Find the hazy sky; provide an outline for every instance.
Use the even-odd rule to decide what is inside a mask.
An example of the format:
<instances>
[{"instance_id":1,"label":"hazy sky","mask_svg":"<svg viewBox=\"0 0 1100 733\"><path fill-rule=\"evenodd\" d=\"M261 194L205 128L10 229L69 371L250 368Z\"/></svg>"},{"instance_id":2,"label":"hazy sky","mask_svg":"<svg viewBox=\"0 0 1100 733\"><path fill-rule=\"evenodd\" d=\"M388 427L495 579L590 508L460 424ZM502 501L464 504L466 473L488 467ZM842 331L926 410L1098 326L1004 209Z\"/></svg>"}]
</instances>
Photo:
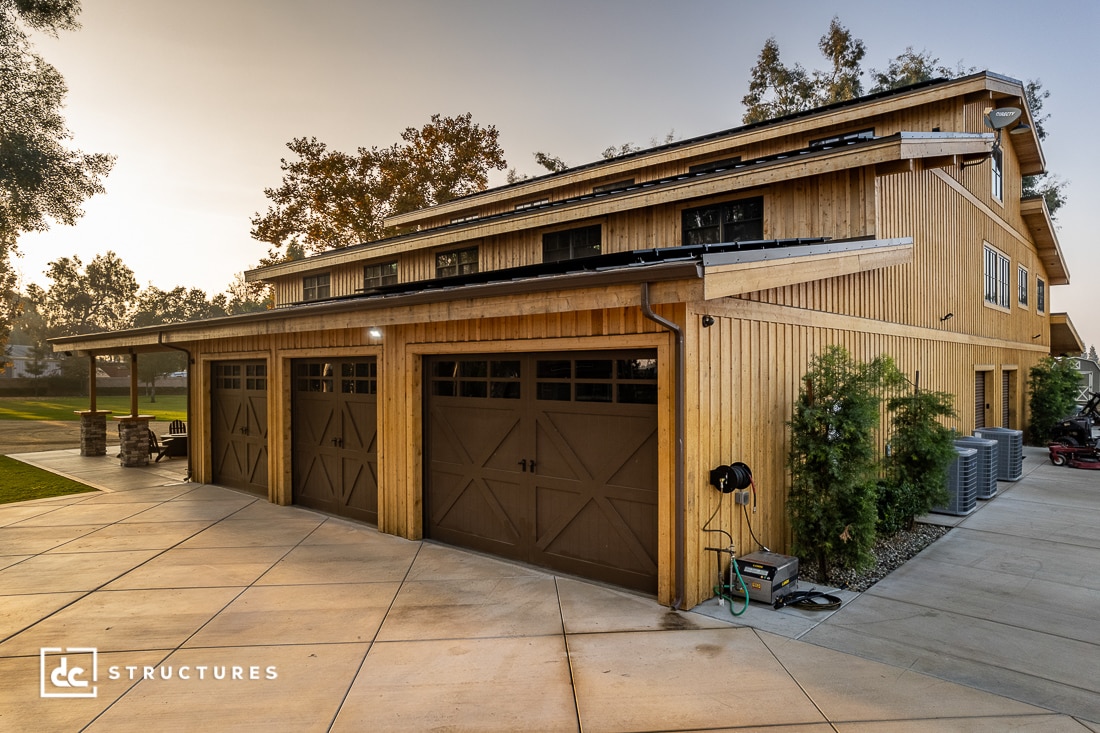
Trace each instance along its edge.
<instances>
[{"instance_id":1,"label":"hazy sky","mask_svg":"<svg viewBox=\"0 0 1100 733\"><path fill-rule=\"evenodd\" d=\"M497 126L509 165L524 173L540 173L532 154L539 149L577 165L595 160L606 146L628 142L645 145L674 129L676 137L690 137L739 125L749 70L766 38L775 36L784 61L818 69L824 63L815 45L834 15L868 46L864 69L881 68L908 46L927 50L947 65L964 64L1022 79L1040 79L1052 93L1044 111L1051 114L1044 148L1049 170L1070 181L1069 203L1058 215L1059 235L1073 284L1051 291L1051 308L1068 312L1087 344L1100 345L1100 260L1093 243L1100 189L1096 123L1100 108L1092 82L1100 6L1095 0L1053 2L928 0L907 4L852 0L763 2L757 1L493 0L83 0L82 30L36 39L37 50L62 72L69 86L66 115L78 149L118 155L104 194L89 201L79 224L21 238L22 258L15 263L26 281L45 282L42 272L52 259L77 253L86 262L110 248L134 270L140 284L222 291L237 272L253 266L268 248L249 237L250 216L268 207L262 190L280 183L279 163L292 136L313 136L340 150L393 144L406 126L421 127L433 114L472 114L479 124Z\"/></svg>"}]
</instances>

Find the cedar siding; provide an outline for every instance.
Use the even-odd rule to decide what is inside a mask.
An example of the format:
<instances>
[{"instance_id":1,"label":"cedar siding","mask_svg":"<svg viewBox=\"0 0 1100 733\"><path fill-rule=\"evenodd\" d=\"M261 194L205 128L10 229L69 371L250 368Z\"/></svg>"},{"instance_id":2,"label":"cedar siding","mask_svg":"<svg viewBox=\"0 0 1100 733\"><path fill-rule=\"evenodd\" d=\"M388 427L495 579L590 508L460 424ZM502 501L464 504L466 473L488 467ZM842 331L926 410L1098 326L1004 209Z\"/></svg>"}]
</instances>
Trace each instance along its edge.
<instances>
[{"instance_id":1,"label":"cedar siding","mask_svg":"<svg viewBox=\"0 0 1100 733\"><path fill-rule=\"evenodd\" d=\"M1003 199L993 197L990 155L996 136L982 123L985 108L1025 106L1021 83L984 72L957 80L932 82L778 120L684 141L495 189L389 219L398 236L248 272L247 280L271 283L277 308L264 314L56 340L57 348L100 353L182 346L192 352L192 461L195 480L212 481L210 371L220 361L261 359L268 365L268 498L282 504L294 502L292 368L299 358L370 358L377 364L378 529L413 539L424 535L432 393L424 366L435 357L488 354L504 363L541 354L654 354L657 361L654 452L657 525L641 528L654 534L652 591L661 601L693 606L711 595L716 562L701 527L718 507L720 495L707 483L715 465L744 461L754 472L757 500L747 513L727 500L711 525L731 532L739 554L757 549L749 530L775 551L787 548L791 538L785 513L787 429L785 425L810 359L830 344L841 344L861 359L889 353L909 376L920 373L920 386L956 395L957 429L967 435L977 424L1025 427L1027 370L1050 352L1052 323L1048 289L1043 311L1037 305L1036 286L1068 283L1068 273L1044 204L1021 200L1021 175L1040 172L1045 164L1035 134L1003 135ZM763 198L763 244L748 246L683 247L683 210L752 197ZM544 234L599 225L601 258L550 269L543 266ZM1009 308L985 300L985 249L990 248L1009 261ZM436 282L436 254L477 247L479 276ZM396 260L398 285L363 294L364 266ZM593 500L612 522L651 522L627 503L612 498ZM675 334L644 313L643 289L657 317L680 328L684 343L683 395L678 393ZM332 298L303 304L303 278L328 272ZM684 445L682 518L677 504L677 439ZM869 130L874 136L815 147L813 141ZM1019 301L1017 272L1025 269L1029 299ZM737 159L724 168L692 172L692 166ZM980 416L976 400L978 380L987 386ZM683 406L684 434L677 437L677 405Z\"/></svg>"}]
</instances>

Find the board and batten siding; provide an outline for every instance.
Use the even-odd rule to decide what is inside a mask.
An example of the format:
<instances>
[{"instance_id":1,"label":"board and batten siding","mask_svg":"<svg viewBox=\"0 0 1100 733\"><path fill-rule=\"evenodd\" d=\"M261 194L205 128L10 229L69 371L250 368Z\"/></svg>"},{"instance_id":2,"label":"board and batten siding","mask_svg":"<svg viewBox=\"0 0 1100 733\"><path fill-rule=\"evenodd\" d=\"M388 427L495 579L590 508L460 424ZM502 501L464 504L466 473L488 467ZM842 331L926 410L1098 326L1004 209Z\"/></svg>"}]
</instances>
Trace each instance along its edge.
<instances>
[{"instance_id":1,"label":"board and batten siding","mask_svg":"<svg viewBox=\"0 0 1100 733\"><path fill-rule=\"evenodd\" d=\"M977 345L962 339L946 340L935 329L898 328L895 333L880 333L874 321L732 300L693 305L687 317L687 393L695 398L687 401L686 452L688 510L687 527L688 588L691 602L710 597L717 571L715 556L703 548L725 545L725 538L701 531L708 518L718 509L711 527L731 532L739 555L759 549L748 530L774 551L788 551L791 540L785 501L789 485L787 463L789 433L786 425L812 358L831 345L841 345L862 361L887 353L912 381L918 372L922 389L953 393L959 417L947 424L966 436L974 429L974 368L988 369L999 386L1005 373L1019 377L1044 356L1041 349L1022 351L1011 346ZM743 509L709 485L709 469L741 460L752 468L756 489L756 506ZM1004 408L1000 389L988 393L987 425L1000 425ZM1024 411L1024 395L1017 385L1008 408L1011 420ZM711 327L702 327L703 313L715 319ZM880 430L880 450L886 434Z\"/></svg>"}]
</instances>

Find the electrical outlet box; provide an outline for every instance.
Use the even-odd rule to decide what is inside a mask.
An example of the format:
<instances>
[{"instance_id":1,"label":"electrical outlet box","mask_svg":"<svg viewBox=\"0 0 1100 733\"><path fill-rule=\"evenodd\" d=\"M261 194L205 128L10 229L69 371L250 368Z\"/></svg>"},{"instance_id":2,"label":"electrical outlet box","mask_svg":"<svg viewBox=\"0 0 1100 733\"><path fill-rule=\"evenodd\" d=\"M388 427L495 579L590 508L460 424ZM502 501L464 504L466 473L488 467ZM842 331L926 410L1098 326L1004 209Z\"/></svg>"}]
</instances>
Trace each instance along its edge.
<instances>
[{"instance_id":1,"label":"electrical outlet box","mask_svg":"<svg viewBox=\"0 0 1100 733\"><path fill-rule=\"evenodd\" d=\"M735 504L740 505L748 505L749 501L749 490L739 490L734 492L734 496Z\"/></svg>"}]
</instances>

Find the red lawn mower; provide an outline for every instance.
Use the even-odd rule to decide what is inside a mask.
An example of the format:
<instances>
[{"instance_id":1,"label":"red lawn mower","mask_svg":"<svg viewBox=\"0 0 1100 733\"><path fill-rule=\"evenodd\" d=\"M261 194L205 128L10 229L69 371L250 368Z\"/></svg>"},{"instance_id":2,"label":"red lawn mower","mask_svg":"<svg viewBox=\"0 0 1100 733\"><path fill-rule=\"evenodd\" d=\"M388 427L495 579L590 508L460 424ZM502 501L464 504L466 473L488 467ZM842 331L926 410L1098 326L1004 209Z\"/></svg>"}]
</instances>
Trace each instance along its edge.
<instances>
[{"instance_id":1,"label":"red lawn mower","mask_svg":"<svg viewBox=\"0 0 1100 733\"><path fill-rule=\"evenodd\" d=\"M1054 465L1068 465L1075 468L1100 470L1100 449L1097 444L1100 439L1100 393L1091 393L1087 402L1077 415L1059 421L1052 429L1051 442L1048 446L1051 460Z\"/></svg>"}]
</instances>

